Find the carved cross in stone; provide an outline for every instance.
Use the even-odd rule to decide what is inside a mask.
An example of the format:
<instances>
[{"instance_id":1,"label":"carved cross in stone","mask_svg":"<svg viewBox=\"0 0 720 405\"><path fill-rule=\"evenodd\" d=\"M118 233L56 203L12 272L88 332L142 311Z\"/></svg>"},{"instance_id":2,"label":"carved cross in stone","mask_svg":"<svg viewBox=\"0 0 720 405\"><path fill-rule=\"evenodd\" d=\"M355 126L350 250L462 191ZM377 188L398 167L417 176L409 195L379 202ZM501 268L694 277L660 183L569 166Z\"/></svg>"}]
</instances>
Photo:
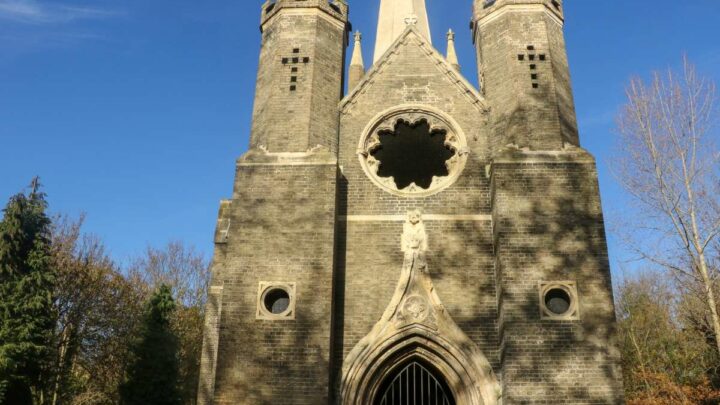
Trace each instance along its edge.
<instances>
[{"instance_id":1,"label":"carved cross in stone","mask_svg":"<svg viewBox=\"0 0 720 405\"><path fill-rule=\"evenodd\" d=\"M284 57L282 59L282 64L290 68L290 91L295 91L297 88L298 79L300 75L300 69L302 68L310 62L310 57L300 55L300 48L294 48L292 52L292 56Z\"/></svg>"},{"instance_id":2,"label":"carved cross in stone","mask_svg":"<svg viewBox=\"0 0 720 405\"><path fill-rule=\"evenodd\" d=\"M538 65L541 63L545 63L547 59L545 54L537 51L533 45L526 46L527 52L518 54L518 61L523 62L527 62L530 70L530 74L531 82L533 88L539 88L539 80Z\"/></svg>"},{"instance_id":3,"label":"carved cross in stone","mask_svg":"<svg viewBox=\"0 0 720 405\"><path fill-rule=\"evenodd\" d=\"M417 25L419 19L417 15L413 14L411 14L406 17L405 16L404 22L405 20L406 25L410 25L414 26Z\"/></svg>"}]
</instances>

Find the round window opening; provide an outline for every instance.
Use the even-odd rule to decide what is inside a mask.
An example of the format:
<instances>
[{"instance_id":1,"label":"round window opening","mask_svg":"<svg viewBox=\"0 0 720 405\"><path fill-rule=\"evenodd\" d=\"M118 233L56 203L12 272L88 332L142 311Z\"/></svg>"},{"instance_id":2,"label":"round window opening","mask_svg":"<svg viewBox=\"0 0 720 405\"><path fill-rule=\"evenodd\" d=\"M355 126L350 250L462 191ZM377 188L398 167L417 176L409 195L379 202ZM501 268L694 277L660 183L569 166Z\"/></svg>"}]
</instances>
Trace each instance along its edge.
<instances>
[{"instance_id":1,"label":"round window opening","mask_svg":"<svg viewBox=\"0 0 720 405\"><path fill-rule=\"evenodd\" d=\"M569 293L565 289L559 288L554 288L547 291L544 299L547 310L554 315L558 315L559 316L567 314L572 309L572 299Z\"/></svg>"},{"instance_id":2,"label":"round window opening","mask_svg":"<svg viewBox=\"0 0 720 405\"><path fill-rule=\"evenodd\" d=\"M391 193L406 196L424 196L436 193L453 183L457 178L464 167L468 153L464 138L449 121L438 113L421 110L401 110L383 116L367 129L361 141L359 153L362 166L369 178L377 185Z\"/></svg>"},{"instance_id":3,"label":"round window opening","mask_svg":"<svg viewBox=\"0 0 720 405\"><path fill-rule=\"evenodd\" d=\"M290 296L288 292L283 289L275 288L267 292L263 300L264 305L267 311L275 315L280 315L285 313L289 309L290 303Z\"/></svg>"}]
</instances>

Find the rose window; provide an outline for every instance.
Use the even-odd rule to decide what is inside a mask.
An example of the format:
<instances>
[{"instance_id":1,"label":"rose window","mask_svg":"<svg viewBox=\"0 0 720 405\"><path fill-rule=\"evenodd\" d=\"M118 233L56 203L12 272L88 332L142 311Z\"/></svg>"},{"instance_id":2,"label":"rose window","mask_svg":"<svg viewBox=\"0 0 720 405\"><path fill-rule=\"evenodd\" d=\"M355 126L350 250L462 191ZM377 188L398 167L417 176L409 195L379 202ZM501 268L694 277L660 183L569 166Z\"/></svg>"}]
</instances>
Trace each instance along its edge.
<instances>
[{"instance_id":1,"label":"rose window","mask_svg":"<svg viewBox=\"0 0 720 405\"><path fill-rule=\"evenodd\" d=\"M424 111L399 111L376 122L365 135L361 143L360 155L361 163L371 180L385 190L397 194L408 196L423 196L433 194L450 185L458 176L465 164L468 149L464 145L464 139L449 122L438 114Z\"/></svg>"}]
</instances>

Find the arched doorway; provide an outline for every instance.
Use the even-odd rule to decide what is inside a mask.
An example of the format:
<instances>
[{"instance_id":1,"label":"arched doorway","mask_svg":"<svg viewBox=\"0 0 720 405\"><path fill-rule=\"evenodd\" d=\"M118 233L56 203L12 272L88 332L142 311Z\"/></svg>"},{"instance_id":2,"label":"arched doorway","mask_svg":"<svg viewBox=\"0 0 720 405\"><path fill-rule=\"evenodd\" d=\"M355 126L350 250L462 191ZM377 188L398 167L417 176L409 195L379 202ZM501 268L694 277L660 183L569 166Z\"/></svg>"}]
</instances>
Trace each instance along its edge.
<instances>
[{"instance_id":1,"label":"arched doorway","mask_svg":"<svg viewBox=\"0 0 720 405\"><path fill-rule=\"evenodd\" d=\"M443 376L431 366L417 359L413 359L394 369L383 381L376 397L372 405L457 405L454 396Z\"/></svg>"}]
</instances>

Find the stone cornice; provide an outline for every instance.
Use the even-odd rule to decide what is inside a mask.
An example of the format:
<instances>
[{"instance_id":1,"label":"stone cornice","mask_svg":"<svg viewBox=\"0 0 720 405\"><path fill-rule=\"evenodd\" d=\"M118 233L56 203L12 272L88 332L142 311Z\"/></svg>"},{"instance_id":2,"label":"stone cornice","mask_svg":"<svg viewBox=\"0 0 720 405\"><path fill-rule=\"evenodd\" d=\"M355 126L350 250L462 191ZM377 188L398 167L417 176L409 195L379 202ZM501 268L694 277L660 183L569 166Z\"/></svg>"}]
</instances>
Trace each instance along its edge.
<instances>
[{"instance_id":1,"label":"stone cornice","mask_svg":"<svg viewBox=\"0 0 720 405\"><path fill-rule=\"evenodd\" d=\"M247 151L244 155L239 158L236 163L236 167L255 166L308 166L337 165L337 157L325 148L319 145L304 152L271 152L261 145Z\"/></svg>"},{"instance_id":2,"label":"stone cornice","mask_svg":"<svg viewBox=\"0 0 720 405\"><path fill-rule=\"evenodd\" d=\"M545 3L540 4L502 4L497 6L498 8L492 12L476 19L476 28L487 24L511 12L543 12L559 25L563 27L564 23L563 18L553 11L550 6Z\"/></svg>"},{"instance_id":3,"label":"stone cornice","mask_svg":"<svg viewBox=\"0 0 720 405\"><path fill-rule=\"evenodd\" d=\"M341 29L345 29L349 26L347 21L318 6L308 7L301 8L297 7L291 8L281 8L272 12L268 17L263 20L260 26L261 32L264 32L266 26L272 23L277 18L280 16L317 16L331 23Z\"/></svg>"},{"instance_id":4,"label":"stone cornice","mask_svg":"<svg viewBox=\"0 0 720 405\"><path fill-rule=\"evenodd\" d=\"M496 154L490 166L509 164L565 164L569 163L584 164L595 164L595 158L585 149L567 143L562 150L532 150L525 148L520 148L515 145L510 145Z\"/></svg>"}]
</instances>

